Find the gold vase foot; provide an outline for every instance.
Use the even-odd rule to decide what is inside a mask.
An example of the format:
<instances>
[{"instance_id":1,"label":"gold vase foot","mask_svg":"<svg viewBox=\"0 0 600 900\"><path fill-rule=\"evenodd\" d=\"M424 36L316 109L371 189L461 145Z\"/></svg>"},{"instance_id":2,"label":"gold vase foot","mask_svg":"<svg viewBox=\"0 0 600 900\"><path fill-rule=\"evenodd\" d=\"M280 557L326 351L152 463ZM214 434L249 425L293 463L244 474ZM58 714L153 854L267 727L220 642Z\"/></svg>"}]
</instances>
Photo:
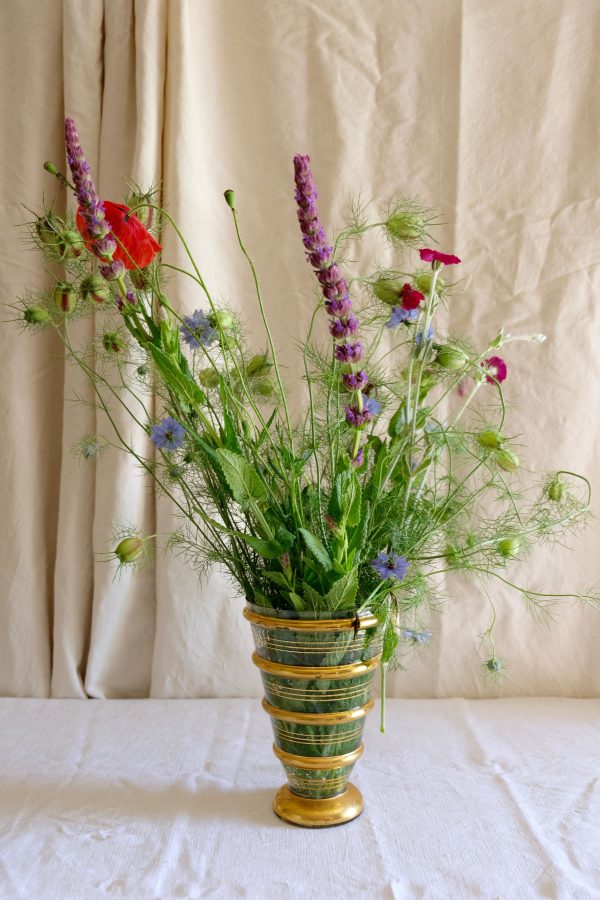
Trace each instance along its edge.
<instances>
[{"instance_id":1,"label":"gold vase foot","mask_svg":"<svg viewBox=\"0 0 600 900\"><path fill-rule=\"evenodd\" d=\"M343 824L352 820L359 816L363 810L364 804L363 798L359 790L353 784L349 784L346 790L336 797L324 799L316 799L304 798L292 793L287 784L282 786L275 795L273 806L274 811L281 819L295 825L310 828L329 827Z\"/></svg>"}]
</instances>

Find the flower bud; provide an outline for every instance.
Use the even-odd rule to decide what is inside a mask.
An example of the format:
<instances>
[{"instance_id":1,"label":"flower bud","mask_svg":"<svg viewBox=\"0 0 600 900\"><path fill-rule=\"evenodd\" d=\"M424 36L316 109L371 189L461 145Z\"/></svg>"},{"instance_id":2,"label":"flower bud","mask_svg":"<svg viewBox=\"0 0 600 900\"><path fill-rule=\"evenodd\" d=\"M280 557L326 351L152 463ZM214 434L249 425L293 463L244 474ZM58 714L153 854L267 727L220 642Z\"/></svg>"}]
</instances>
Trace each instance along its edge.
<instances>
[{"instance_id":1,"label":"flower bud","mask_svg":"<svg viewBox=\"0 0 600 900\"><path fill-rule=\"evenodd\" d=\"M121 564L129 564L134 563L140 559L145 553L145 544L144 540L138 537L129 537L121 540L114 551L117 558Z\"/></svg>"},{"instance_id":2,"label":"flower bud","mask_svg":"<svg viewBox=\"0 0 600 900\"><path fill-rule=\"evenodd\" d=\"M504 435L500 432L492 430L485 430L476 435L476 441L484 450L499 450L506 439Z\"/></svg>"},{"instance_id":3,"label":"flower bud","mask_svg":"<svg viewBox=\"0 0 600 900\"><path fill-rule=\"evenodd\" d=\"M224 193L224 197L228 206L233 210L235 210L235 194L233 190L227 189Z\"/></svg>"},{"instance_id":4,"label":"flower bud","mask_svg":"<svg viewBox=\"0 0 600 900\"><path fill-rule=\"evenodd\" d=\"M42 167L50 174L54 176L59 175L58 170L54 164L50 161L46 161Z\"/></svg>"},{"instance_id":5,"label":"flower bud","mask_svg":"<svg viewBox=\"0 0 600 900\"><path fill-rule=\"evenodd\" d=\"M80 285L80 293L83 300L86 301L91 300L99 304L103 303L110 298L111 292L104 279L95 275L88 275L82 281Z\"/></svg>"},{"instance_id":6,"label":"flower bud","mask_svg":"<svg viewBox=\"0 0 600 900\"><path fill-rule=\"evenodd\" d=\"M418 239L425 234L425 223L422 217L414 212L397 210L387 220L385 224L386 229L392 238L401 241L412 242Z\"/></svg>"},{"instance_id":7,"label":"flower bud","mask_svg":"<svg viewBox=\"0 0 600 900\"><path fill-rule=\"evenodd\" d=\"M463 368L468 360L467 354L460 348L447 344L439 347L436 354L435 361L439 366L447 370L453 371Z\"/></svg>"},{"instance_id":8,"label":"flower bud","mask_svg":"<svg viewBox=\"0 0 600 900\"><path fill-rule=\"evenodd\" d=\"M223 330L229 330L233 325L234 322L232 314L226 310L218 310L215 312L210 314L208 318L210 325L215 328L219 328Z\"/></svg>"},{"instance_id":9,"label":"flower bud","mask_svg":"<svg viewBox=\"0 0 600 900\"><path fill-rule=\"evenodd\" d=\"M276 385L272 380L264 378L264 379L259 380L254 384L254 388L259 395L265 398L273 396L276 390Z\"/></svg>"},{"instance_id":10,"label":"flower bud","mask_svg":"<svg viewBox=\"0 0 600 900\"><path fill-rule=\"evenodd\" d=\"M413 281L416 288L428 298L431 289L432 279L432 271L424 271L414 276ZM445 280L440 276L438 276L436 282L436 293L441 296L445 290L446 284Z\"/></svg>"},{"instance_id":11,"label":"flower bud","mask_svg":"<svg viewBox=\"0 0 600 900\"><path fill-rule=\"evenodd\" d=\"M495 462L500 468L507 472L515 472L519 467L520 461L517 455L512 451L508 449L500 449L495 456Z\"/></svg>"},{"instance_id":12,"label":"flower bud","mask_svg":"<svg viewBox=\"0 0 600 900\"><path fill-rule=\"evenodd\" d=\"M504 665L502 661L498 658L492 657L485 662L485 666L487 670L494 673L498 673L503 669Z\"/></svg>"},{"instance_id":13,"label":"flower bud","mask_svg":"<svg viewBox=\"0 0 600 900\"><path fill-rule=\"evenodd\" d=\"M41 243L47 245L57 245L59 240L59 235L64 225L61 219L50 212L48 214L38 218L35 224L35 229Z\"/></svg>"},{"instance_id":14,"label":"flower bud","mask_svg":"<svg viewBox=\"0 0 600 900\"><path fill-rule=\"evenodd\" d=\"M521 545L521 539L517 536L511 536L500 541L498 545L498 549L502 556L506 558L513 558L518 555Z\"/></svg>"},{"instance_id":15,"label":"flower bud","mask_svg":"<svg viewBox=\"0 0 600 900\"><path fill-rule=\"evenodd\" d=\"M62 259L66 260L78 257L83 250L84 244L82 239L78 232L69 230L61 232L58 236L57 249Z\"/></svg>"},{"instance_id":16,"label":"flower bud","mask_svg":"<svg viewBox=\"0 0 600 900\"><path fill-rule=\"evenodd\" d=\"M50 316L49 312L43 307L32 306L25 309L23 313L23 318L27 324L33 325L44 324L49 320Z\"/></svg>"},{"instance_id":17,"label":"flower bud","mask_svg":"<svg viewBox=\"0 0 600 900\"><path fill-rule=\"evenodd\" d=\"M218 371L211 367L203 369L198 373L198 380L205 388L213 388L219 386L220 376Z\"/></svg>"},{"instance_id":18,"label":"flower bud","mask_svg":"<svg viewBox=\"0 0 600 900\"><path fill-rule=\"evenodd\" d=\"M136 373L138 376L143 378L149 374L149 366L146 364L142 364L136 368Z\"/></svg>"},{"instance_id":19,"label":"flower bud","mask_svg":"<svg viewBox=\"0 0 600 900\"><path fill-rule=\"evenodd\" d=\"M380 301L393 306L398 304L401 295L404 282L398 279L381 277L372 284L372 288L375 295Z\"/></svg>"},{"instance_id":20,"label":"flower bud","mask_svg":"<svg viewBox=\"0 0 600 900\"><path fill-rule=\"evenodd\" d=\"M126 344L122 335L118 332L105 332L102 337L103 348L110 353L119 353L125 349Z\"/></svg>"},{"instance_id":21,"label":"flower bud","mask_svg":"<svg viewBox=\"0 0 600 900\"><path fill-rule=\"evenodd\" d=\"M566 492L566 485L557 477L548 485L547 492L549 499L557 503L560 503L564 500Z\"/></svg>"},{"instance_id":22,"label":"flower bud","mask_svg":"<svg viewBox=\"0 0 600 900\"><path fill-rule=\"evenodd\" d=\"M273 364L268 359L267 354L261 354L251 358L251 359L246 366L246 375L250 378L261 377L267 375L270 371Z\"/></svg>"},{"instance_id":23,"label":"flower bud","mask_svg":"<svg viewBox=\"0 0 600 900\"><path fill-rule=\"evenodd\" d=\"M490 349L498 349L504 343L505 337L504 330L502 326L490 345Z\"/></svg>"},{"instance_id":24,"label":"flower bud","mask_svg":"<svg viewBox=\"0 0 600 900\"><path fill-rule=\"evenodd\" d=\"M58 282L53 291L53 297L55 304L60 311L66 314L71 313L75 308L77 301L77 292L73 284L66 282Z\"/></svg>"}]
</instances>

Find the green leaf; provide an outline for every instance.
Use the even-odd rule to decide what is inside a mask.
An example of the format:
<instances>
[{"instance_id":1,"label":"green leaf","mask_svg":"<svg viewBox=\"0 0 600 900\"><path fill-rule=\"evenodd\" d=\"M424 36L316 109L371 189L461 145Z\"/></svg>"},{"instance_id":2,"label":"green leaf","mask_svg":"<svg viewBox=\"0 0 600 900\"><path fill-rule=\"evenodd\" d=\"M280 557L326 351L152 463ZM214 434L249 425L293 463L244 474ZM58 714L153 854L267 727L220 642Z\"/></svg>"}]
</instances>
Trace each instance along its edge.
<instances>
[{"instance_id":1,"label":"green leaf","mask_svg":"<svg viewBox=\"0 0 600 900\"><path fill-rule=\"evenodd\" d=\"M325 608L325 602L323 596L308 584L303 582L302 592L303 592L304 599L309 606L315 611Z\"/></svg>"},{"instance_id":2,"label":"green leaf","mask_svg":"<svg viewBox=\"0 0 600 900\"><path fill-rule=\"evenodd\" d=\"M291 601L293 605L295 610L300 611L305 608L303 599L299 595L292 591L289 591L287 595Z\"/></svg>"},{"instance_id":3,"label":"green leaf","mask_svg":"<svg viewBox=\"0 0 600 900\"><path fill-rule=\"evenodd\" d=\"M299 528L302 536L309 551L322 568L329 572L333 566L332 561L326 549L320 539L305 528Z\"/></svg>"},{"instance_id":4,"label":"green leaf","mask_svg":"<svg viewBox=\"0 0 600 900\"><path fill-rule=\"evenodd\" d=\"M253 467L239 454L224 448L218 448L216 452L225 477L234 498L241 505L247 504L249 500L263 500L266 495L266 488L259 475Z\"/></svg>"},{"instance_id":5,"label":"green leaf","mask_svg":"<svg viewBox=\"0 0 600 900\"><path fill-rule=\"evenodd\" d=\"M284 588L289 589L290 584L288 580L282 572L274 571L264 571L264 576L277 585Z\"/></svg>"},{"instance_id":6,"label":"green leaf","mask_svg":"<svg viewBox=\"0 0 600 900\"><path fill-rule=\"evenodd\" d=\"M367 502L364 506L362 517L356 529L353 531L349 541L349 549L355 553L359 558L366 544L371 522L371 504Z\"/></svg>"},{"instance_id":7,"label":"green leaf","mask_svg":"<svg viewBox=\"0 0 600 900\"><path fill-rule=\"evenodd\" d=\"M337 581L324 598L324 604L328 609L335 610L341 608L354 608L358 586L357 568L353 568L350 572L348 572Z\"/></svg>"},{"instance_id":8,"label":"green leaf","mask_svg":"<svg viewBox=\"0 0 600 900\"><path fill-rule=\"evenodd\" d=\"M236 532L235 536L242 539L256 552L264 558L271 559L280 557L283 553L284 549L280 544L240 532Z\"/></svg>"},{"instance_id":9,"label":"green leaf","mask_svg":"<svg viewBox=\"0 0 600 900\"><path fill-rule=\"evenodd\" d=\"M200 407L204 405L206 397L195 381L181 370L170 357L159 348L152 344L148 344L147 349L166 386L182 400L193 407Z\"/></svg>"},{"instance_id":10,"label":"green leaf","mask_svg":"<svg viewBox=\"0 0 600 900\"><path fill-rule=\"evenodd\" d=\"M353 473L352 483L352 498L346 519L347 525L352 527L357 525L359 523L361 514L361 498L362 492L360 482L355 473Z\"/></svg>"},{"instance_id":11,"label":"green leaf","mask_svg":"<svg viewBox=\"0 0 600 900\"><path fill-rule=\"evenodd\" d=\"M338 474L335 479L333 490L328 505L328 513L336 523L340 522L343 516L343 483L345 480L345 474Z\"/></svg>"}]
</instances>

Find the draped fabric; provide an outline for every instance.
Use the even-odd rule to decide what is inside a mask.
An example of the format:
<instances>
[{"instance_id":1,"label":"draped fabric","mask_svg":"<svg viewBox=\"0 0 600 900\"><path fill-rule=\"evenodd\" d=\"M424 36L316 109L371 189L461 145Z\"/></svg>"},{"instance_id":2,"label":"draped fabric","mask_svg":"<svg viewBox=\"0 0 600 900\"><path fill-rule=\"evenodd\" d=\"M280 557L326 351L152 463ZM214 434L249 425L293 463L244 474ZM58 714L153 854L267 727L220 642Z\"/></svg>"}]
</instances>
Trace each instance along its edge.
<instances>
[{"instance_id":1,"label":"draped fabric","mask_svg":"<svg viewBox=\"0 0 600 900\"><path fill-rule=\"evenodd\" d=\"M305 403L297 339L307 330L314 289L303 255L294 211L291 162L294 152L310 152L320 192L320 211L330 231L341 226L349 197L375 198L375 209L394 191L417 196L441 213L440 245L464 259L443 325L482 344L502 326L513 333L545 332L547 344L509 344L509 434L522 444L523 468L579 470L600 486L598 313L600 212L599 4L591 0L176 0L4 0L0 11L2 235L0 273L4 320L15 319L15 297L48 284L48 276L16 226L38 210L41 196L65 203L41 165L47 158L64 167L63 118L74 116L103 198L121 200L126 176L142 186L162 182L163 202L179 225L212 291L243 313L256 351L266 348L249 274L236 246L222 190L235 188L242 226L259 272L272 328L296 411ZM1 327L0 695L44 697L167 697L259 695L259 680L250 663L250 633L241 616L242 602L222 572L214 571L206 581L160 549L176 522L171 504L156 492L127 457L110 446L98 461L82 462L70 450L83 434L107 433L107 424L92 406L90 389L51 334L20 335L14 323ZM449 578L440 585L450 599L426 616L433 644L402 660L408 668L389 677L392 695L408 697L531 695L597 696L600 685L600 615L576 605L560 607L551 628L539 627L517 595L500 582ZM562 547L537 547L506 571L507 579L560 595L599 583L598 528L595 524ZM156 563L139 572L116 574L109 557L115 530L131 523L160 537ZM480 636L496 610L496 652L508 662L507 677L498 685L482 680ZM187 313L202 304L193 283L175 279L170 286L170 298ZM181 246L170 231L164 235L165 258L177 266L185 262ZM94 323L85 320L73 328L77 342L94 341ZM117 410L117 423L134 442L145 440ZM374 247L352 248L360 266L374 261ZM377 262L392 265L392 250L382 248Z\"/></svg>"}]
</instances>

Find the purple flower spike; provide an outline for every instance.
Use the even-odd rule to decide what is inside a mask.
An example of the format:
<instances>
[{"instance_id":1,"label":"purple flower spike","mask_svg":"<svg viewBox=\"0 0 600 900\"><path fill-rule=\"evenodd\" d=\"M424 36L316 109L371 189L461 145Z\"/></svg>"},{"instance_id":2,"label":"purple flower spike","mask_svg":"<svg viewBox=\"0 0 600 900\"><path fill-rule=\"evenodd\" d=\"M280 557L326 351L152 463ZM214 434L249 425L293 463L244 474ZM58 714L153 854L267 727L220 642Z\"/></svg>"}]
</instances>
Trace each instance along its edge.
<instances>
[{"instance_id":1,"label":"purple flower spike","mask_svg":"<svg viewBox=\"0 0 600 900\"><path fill-rule=\"evenodd\" d=\"M360 370L355 372L346 373L342 375L342 380L345 387L350 391L362 391L368 386L368 376L364 370Z\"/></svg>"},{"instance_id":2,"label":"purple flower spike","mask_svg":"<svg viewBox=\"0 0 600 900\"><path fill-rule=\"evenodd\" d=\"M72 118L66 117L65 122L65 141L68 163L74 183L77 201L88 232L93 241L92 250L99 257L111 257L116 250L116 243L112 237L110 226L106 220L104 207L98 195L91 175L91 171L81 146L76 126ZM119 276L113 274L113 279Z\"/></svg>"},{"instance_id":3,"label":"purple flower spike","mask_svg":"<svg viewBox=\"0 0 600 900\"><path fill-rule=\"evenodd\" d=\"M353 466L357 468L364 464L364 448L360 447L355 457L351 456L350 461Z\"/></svg>"},{"instance_id":4,"label":"purple flower spike","mask_svg":"<svg viewBox=\"0 0 600 900\"><path fill-rule=\"evenodd\" d=\"M361 360L363 352L361 343L357 341L354 343L350 343L346 342L335 347L335 357L339 362L346 363L356 363Z\"/></svg>"},{"instance_id":5,"label":"purple flower spike","mask_svg":"<svg viewBox=\"0 0 600 900\"><path fill-rule=\"evenodd\" d=\"M355 316L352 315L344 319L334 319L330 324L329 329L332 336L336 339L342 339L355 334L358 330L359 325L358 320Z\"/></svg>"},{"instance_id":6,"label":"purple flower spike","mask_svg":"<svg viewBox=\"0 0 600 900\"><path fill-rule=\"evenodd\" d=\"M378 401L373 398L363 395L363 399L362 410L359 410L358 406L354 405L350 405L346 406L346 420L352 427L361 428L372 420L377 415L381 412L381 406Z\"/></svg>"}]
</instances>

